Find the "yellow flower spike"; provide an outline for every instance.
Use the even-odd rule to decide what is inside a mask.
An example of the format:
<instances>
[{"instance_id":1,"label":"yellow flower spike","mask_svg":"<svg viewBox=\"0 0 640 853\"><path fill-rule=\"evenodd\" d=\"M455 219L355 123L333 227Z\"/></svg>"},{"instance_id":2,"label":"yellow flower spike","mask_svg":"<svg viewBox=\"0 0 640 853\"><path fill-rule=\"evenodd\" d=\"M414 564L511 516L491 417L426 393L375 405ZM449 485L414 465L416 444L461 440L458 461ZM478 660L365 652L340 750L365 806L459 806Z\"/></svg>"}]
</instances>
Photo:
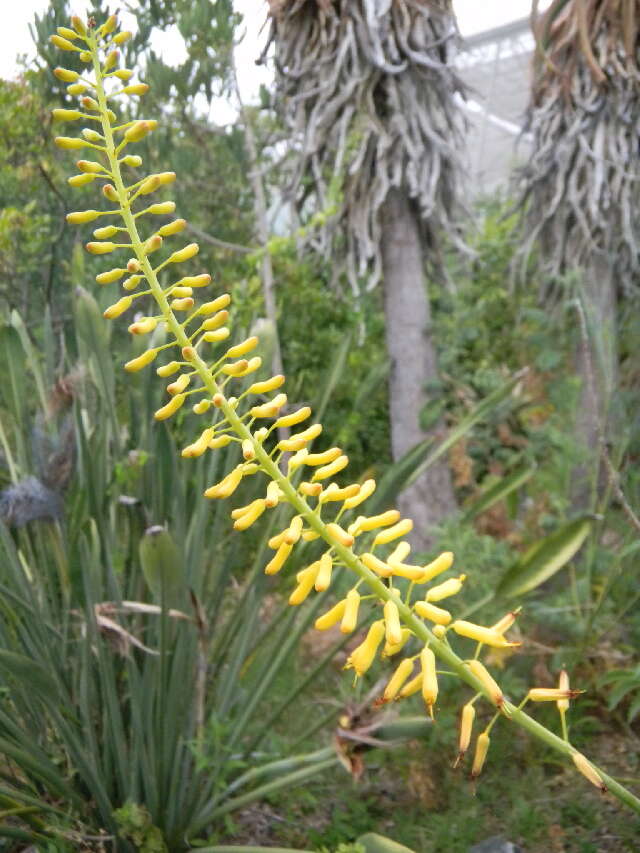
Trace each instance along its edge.
<instances>
[{"instance_id":1,"label":"yellow flower spike","mask_svg":"<svg viewBox=\"0 0 640 853\"><path fill-rule=\"evenodd\" d=\"M315 581L318 571L319 561L310 566L300 574L298 585L291 594L289 598L288 603L293 606L297 606L301 604L306 600L314 586Z\"/></svg>"},{"instance_id":2,"label":"yellow flower spike","mask_svg":"<svg viewBox=\"0 0 640 853\"><path fill-rule=\"evenodd\" d=\"M58 67L53 70L53 74L60 80L63 82L72 83L76 82L79 78L79 73L75 71L68 69Z\"/></svg>"},{"instance_id":3,"label":"yellow flower spike","mask_svg":"<svg viewBox=\"0 0 640 853\"><path fill-rule=\"evenodd\" d=\"M377 534L374 540L374 545L386 544L396 539L407 535L413 528L413 521L410 519L404 519L391 527Z\"/></svg>"},{"instance_id":4,"label":"yellow flower spike","mask_svg":"<svg viewBox=\"0 0 640 853\"><path fill-rule=\"evenodd\" d=\"M330 552L326 551L320 558L318 571L315 580L315 588L317 592L322 592L329 588L331 581L333 565L333 561Z\"/></svg>"},{"instance_id":5,"label":"yellow flower spike","mask_svg":"<svg viewBox=\"0 0 640 853\"><path fill-rule=\"evenodd\" d=\"M397 644L391 645L386 642L382 653L382 657L389 657L393 656L403 649L412 635L410 629L406 628L401 628L401 641Z\"/></svg>"},{"instance_id":6,"label":"yellow flower spike","mask_svg":"<svg viewBox=\"0 0 640 853\"><path fill-rule=\"evenodd\" d=\"M443 552L434 560L423 567L423 578L422 582L427 582L451 568L454 558L453 552Z\"/></svg>"},{"instance_id":7,"label":"yellow flower spike","mask_svg":"<svg viewBox=\"0 0 640 853\"><path fill-rule=\"evenodd\" d=\"M564 669L560 672L558 684L558 689L565 691L570 691L570 682L568 673ZM560 698L557 702L557 707L562 716L569 710L569 698Z\"/></svg>"},{"instance_id":8,"label":"yellow flower spike","mask_svg":"<svg viewBox=\"0 0 640 853\"><path fill-rule=\"evenodd\" d=\"M407 683L403 687L398 694L398 698L407 698L420 691L422 687L423 677L421 672Z\"/></svg>"},{"instance_id":9,"label":"yellow flower spike","mask_svg":"<svg viewBox=\"0 0 640 853\"><path fill-rule=\"evenodd\" d=\"M351 589L347 594L345 601L345 608L341 620L340 631L345 634L352 633L355 629L357 625L358 616L360 601L360 595L356 589Z\"/></svg>"},{"instance_id":10,"label":"yellow flower spike","mask_svg":"<svg viewBox=\"0 0 640 853\"><path fill-rule=\"evenodd\" d=\"M460 730L458 746L458 754L453 767L457 767L460 762L464 757L469 747L471 739L472 731L476 713L473 703L469 702L463 706L461 715Z\"/></svg>"},{"instance_id":11,"label":"yellow flower spike","mask_svg":"<svg viewBox=\"0 0 640 853\"><path fill-rule=\"evenodd\" d=\"M508 642L503 635L496 632L489 628L482 626L463 620L455 620L451 627L460 636L465 637L495 648L501 648L516 647L522 644L518 642Z\"/></svg>"},{"instance_id":12,"label":"yellow flower spike","mask_svg":"<svg viewBox=\"0 0 640 853\"><path fill-rule=\"evenodd\" d=\"M244 439L241 444L243 458L247 461L252 461L255 457L255 451L253 443L250 439Z\"/></svg>"},{"instance_id":13,"label":"yellow flower spike","mask_svg":"<svg viewBox=\"0 0 640 853\"><path fill-rule=\"evenodd\" d=\"M436 670L436 660L433 650L426 646L420 654L420 659L422 674L422 695L431 716L433 719L433 706L437 700L438 692L438 686Z\"/></svg>"},{"instance_id":14,"label":"yellow flower spike","mask_svg":"<svg viewBox=\"0 0 640 853\"><path fill-rule=\"evenodd\" d=\"M359 558L366 567L380 576L386 578L392 576L393 571L389 565L371 553L364 553Z\"/></svg>"},{"instance_id":15,"label":"yellow flower spike","mask_svg":"<svg viewBox=\"0 0 640 853\"><path fill-rule=\"evenodd\" d=\"M179 362L175 361L172 361L168 363L157 368L156 372L159 377L164 378L171 376L179 370L181 366Z\"/></svg>"},{"instance_id":16,"label":"yellow flower spike","mask_svg":"<svg viewBox=\"0 0 640 853\"><path fill-rule=\"evenodd\" d=\"M246 393L255 395L269 393L281 387L285 380L285 376L278 374L268 379L254 383L248 388Z\"/></svg>"},{"instance_id":17,"label":"yellow flower spike","mask_svg":"<svg viewBox=\"0 0 640 853\"><path fill-rule=\"evenodd\" d=\"M139 83L126 86L122 89L122 93L129 95L133 95L140 96L146 94L150 88L148 84Z\"/></svg>"},{"instance_id":18,"label":"yellow flower spike","mask_svg":"<svg viewBox=\"0 0 640 853\"><path fill-rule=\"evenodd\" d=\"M49 40L52 44L60 49L67 51L79 51L79 48L73 44L68 40L59 35L55 34L50 36Z\"/></svg>"},{"instance_id":19,"label":"yellow flower spike","mask_svg":"<svg viewBox=\"0 0 640 853\"><path fill-rule=\"evenodd\" d=\"M426 602L436 602L455 595L459 593L466 578L466 575L462 574L457 578L452 578L428 590L425 596Z\"/></svg>"},{"instance_id":20,"label":"yellow flower spike","mask_svg":"<svg viewBox=\"0 0 640 853\"><path fill-rule=\"evenodd\" d=\"M328 630L342 620L345 612L346 604L346 599L342 599L328 611L317 619L314 624L315 629L321 631Z\"/></svg>"},{"instance_id":21,"label":"yellow flower spike","mask_svg":"<svg viewBox=\"0 0 640 853\"><path fill-rule=\"evenodd\" d=\"M331 463L341 457L342 451L340 448L334 447L320 453L310 454L306 456L304 464L311 467L327 465L327 463Z\"/></svg>"},{"instance_id":22,"label":"yellow flower spike","mask_svg":"<svg viewBox=\"0 0 640 853\"><path fill-rule=\"evenodd\" d=\"M584 690L552 688L531 688L526 696L528 700L537 702L556 701L566 701L567 703L571 700L582 694Z\"/></svg>"},{"instance_id":23,"label":"yellow flower spike","mask_svg":"<svg viewBox=\"0 0 640 853\"><path fill-rule=\"evenodd\" d=\"M85 148L87 143L81 139L77 138L58 136L53 140L57 147L66 150L75 150Z\"/></svg>"},{"instance_id":24,"label":"yellow flower spike","mask_svg":"<svg viewBox=\"0 0 640 853\"><path fill-rule=\"evenodd\" d=\"M345 531L342 527L336 523L332 522L326 525L327 532L332 540L345 547L351 547L355 540L353 536Z\"/></svg>"},{"instance_id":25,"label":"yellow flower spike","mask_svg":"<svg viewBox=\"0 0 640 853\"><path fill-rule=\"evenodd\" d=\"M309 406L305 406L292 413L281 417L275 422L274 426L277 428L284 428L294 426L309 418L311 414L311 409Z\"/></svg>"},{"instance_id":26,"label":"yellow flower spike","mask_svg":"<svg viewBox=\"0 0 640 853\"><path fill-rule=\"evenodd\" d=\"M291 552L293 546L283 541L279 546L274 556L265 568L265 574L272 575L279 572Z\"/></svg>"},{"instance_id":27,"label":"yellow flower spike","mask_svg":"<svg viewBox=\"0 0 640 853\"><path fill-rule=\"evenodd\" d=\"M302 481L298 487L298 491L305 496L312 497L318 497L321 493L323 491L321 483L311 483Z\"/></svg>"},{"instance_id":28,"label":"yellow flower spike","mask_svg":"<svg viewBox=\"0 0 640 853\"><path fill-rule=\"evenodd\" d=\"M109 253L116 249L116 245L111 242L90 242L85 245L86 250L91 254L98 255ZM93 178L93 175L85 175L81 177Z\"/></svg>"},{"instance_id":29,"label":"yellow flower spike","mask_svg":"<svg viewBox=\"0 0 640 853\"><path fill-rule=\"evenodd\" d=\"M398 607L394 601L390 600L384 603L383 611L386 634L386 643L393 646L399 644L402 639L401 626Z\"/></svg>"},{"instance_id":30,"label":"yellow flower spike","mask_svg":"<svg viewBox=\"0 0 640 853\"><path fill-rule=\"evenodd\" d=\"M255 336L251 336L242 342L230 348L225 355L226 358L238 358L243 356L254 350L259 343L259 339Z\"/></svg>"},{"instance_id":31,"label":"yellow flower spike","mask_svg":"<svg viewBox=\"0 0 640 853\"><path fill-rule=\"evenodd\" d=\"M84 224L92 221L99 217L100 213L95 210L87 210L83 211L73 212L66 215L66 220L71 224Z\"/></svg>"},{"instance_id":32,"label":"yellow flower spike","mask_svg":"<svg viewBox=\"0 0 640 853\"><path fill-rule=\"evenodd\" d=\"M161 226L158 232L162 237L172 236L183 231L186 226L186 220L182 219L177 219L172 222L165 225Z\"/></svg>"},{"instance_id":33,"label":"yellow flower spike","mask_svg":"<svg viewBox=\"0 0 640 853\"><path fill-rule=\"evenodd\" d=\"M103 313L103 317L107 319L114 319L120 316L131 306L133 299L131 296L126 296L121 298L115 303L107 308Z\"/></svg>"},{"instance_id":34,"label":"yellow flower spike","mask_svg":"<svg viewBox=\"0 0 640 853\"><path fill-rule=\"evenodd\" d=\"M218 311L218 312L203 323L202 326L203 331L212 331L224 325L228 320L230 315L227 310Z\"/></svg>"},{"instance_id":35,"label":"yellow flower spike","mask_svg":"<svg viewBox=\"0 0 640 853\"><path fill-rule=\"evenodd\" d=\"M222 294L222 295L211 301L202 304L199 308L197 313L200 315L208 316L228 306L231 301L229 294ZM179 284L189 283L195 286L194 282L198 277L191 277L180 280ZM228 353L224 355L227 357Z\"/></svg>"},{"instance_id":36,"label":"yellow flower spike","mask_svg":"<svg viewBox=\"0 0 640 853\"><path fill-rule=\"evenodd\" d=\"M233 526L235 530L242 531L247 529L262 515L266 508L266 502L262 499L256 499L250 506L245 513L235 519Z\"/></svg>"},{"instance_id":37,"label":"yellow flower spike","mask_svg":"<svg viewBox=\"0 0 640 853\"><path fill-rule=\"evenodd\" d=\"M344 502L345 509L351 509L357 507L371 496L374 492L376 488L376 481L373 479L369 479L362 483L358 493Z\"/></svg>"},{"instance_id":38,"label":"yellow flower spike","mask_svg":"<svg viewBox=\"0 0 640 853\"><path fill-rule=\"evenodd\" d=\"M393 509L371 517L361 517L358 526L359 532L369 531L394 524L400 519L400 511Z\"/></svg>"},{"instance_id":39,"label":"yellow flower spike","mask_svg":"<svg viewBox=\"0 0 640 853\"><path fill-rule=\"evenodd\" d=\"M490 698L494 705L501 707L504 701L504 697L501 689L481 662L475 659L466 661L466 664L472 673L483 685L488 693Z\"/></svg>"},{"instance_id":40,"label":"yellow flower spike","mask_svg":"<svg viewBox=\"0 0 640 853\"><path fill-rule=\"evenodd\" d=\"M151 132L157 128L157 120L142 120L136 122L124 132L124 141L128 143L131 142L137 142L141 140ZM116 76L120 76L120 73L116 72Z\"/></svg>"},{"instance_id":41,"label":"yellow flower spike","mask_svg":"<svg viewBox=\"0 0 640 853\"><path fill-rule=\"evenodd\" d=\"M204 492L204 496L208 498L219 499L229 498L235 491L242 480L243 474L242 466L237 466L218 483L210 487Z\"/></svg>"},{"instance_id":42,"label":"yellow flower spike","mask_svg":"<svg viewBox=\"0 0 640 853\"><path fill-rule=\"evenodd\" d=\"M268 508L272 508L277 505L284 495L279 486L276 482L272 480L269 483L267 487L265 500L265 504Z\"/></svg>"},{"instance_id":43,"label":"yellow flower spike","mask_svg":"<svg viewBox=\"0 0 640 853\"><path fill-rule=\"evenodd\" d=\"M96 176L92 174L88 174L84 173L84 174L75 175L68 178L67 181L68 184L73 187L81 187L93 182L95 180ZM110 249L105 251L111 251Z\"/></svg>"},{"instance_id":44,"label":"yellow flower spike","mask_svg":"<svg viewBox=\"0 0 640 853\"><path fill-rule=\"evenodd\" d=\"M170 383L167 387L167 392L172 396L176 394L183 393L189 385L191 381L190 375L186 374L181 374L174 382Z\"/></svg>"},{"instance_id":45,"label":"yellow flower spike","mask_svg":"<svg viewBox=\"0 0 640 853\"><path fill-rule=\"evenodd\" d=\"M209 444L209 449L216 449L224 447L228 445L233 440L231 436L227 434L222 435L212 439Z\"/></svg>"},{"instance_id":46,"label":"yellow flower spike","mask_svg":"<svg viewBox=\"0 0 640 853\"><path fill-rule=\"evenodd\" d=\"M181 263L189 260L197 255L199 251L199 247L197 243L193 243L188 245L184 248L173 253L168 257L167 263Z\"/></svg>"},{"instance_id":47,"label":"yellow flower spike","mask_svg":"<svg viewBox=\"0 0 640 853\"><path fill-rule=\"evenodd\" d=\"M172 416L183 404L186 398L183 394L177 394L176 396L172 397L170 401L154 413L154 418L157 420L164 420Z\"/></svg>"},{"instance_id":48,"label":"yellow flower spike","mask_svg":"<svg viewBox=\"0 0 640 853\"><path fill-rule=\"evenodd\" d=\"M405 541L398 543L387 559L390 566L393 563L402 563L410 553L411 547L409 543Z\"/></svg>"},{"instance_id":49,"label":"yellow flower spike","mask_svg":"<svg viewBox=\"0 0 640 853\"><path fill-rule=\"evenodd\" d=\"M494 624L490 627L494 631L501 634L505 633L514 623L519 613L519 608L515 611L509 612Z\"/></svg>"},{"instance_id":50,"label":"yellow flower spike","mask_svg":"<svg viewBox=\"0 0 640 853\"><path fill-rule=\"evenodd\" d=\"M604 794L607 790L606 785L600 775L586 758L584 755L577 751L574 751L571 756L574 763L579 772L583 775Z\"/></svg>"},{"instance_id":51,"label":"yellow flower spike","mask_svg":"<svg viewBox=\"0 0 640 853\"><path fill-rule=\"evenodd\" d=\"M381 700L386 703L392 701L397 698L400 691L403 686L412 673L414 668L413 660L409 659L404 659L398 666L386 686Z\"/></svg>"},{"instance_id":52,"label":"yellow flower spike","mask_svg":"<svg viewBox=\"0 0 640 853\"><path fill-rule=\"evenodd\" d=\"M471 773L471 778L476 779L482 771L486 759L490 744L490 738L487 732L483 731L478 737L476 741L476 745L473 763Z\"/></svg>"},{"instance_id":53,"label":"yellow flower spike","mask_svg":"<svg viewBox=\"0 0 640 853\"><path fill-rule=\"evenodd\" d=\"M417 601L414 605L414 609L419 616L438 625L446 626L452 621L452 616L447 610L435 606L424 601Z\"/></svg>"},{"instance_id":54,"label":"yellow flower spike","mask_svg":"<svg viewBox=\"0 0 640 853\"><path fill-rule=\"evenodd\" d=\"M159 321L155 318L147 317L135 322L128 327L128 330L131 334L140 335L148 334L154 331Z\"/></svg>"},{"instance_id":55,"label":"yellow flower spike","mask_svg":"<svg viewBox=\"0 0 640 853\"><path fill-rule=\"evenodd\" d=\"M375 658L378 648L384 637L385 630L383 620L378 620L371 625L365 639L350 655L345 665L345 669L353 668L359 677L365 674L371 666Z\"/></svg>"},{"instance_id":56,"label":"yellow flower spike","mask_svg":"<svg viewBox=\"0 0 640 853\"><path fill-rule=\"evenodd\" d=\"M332 462L316 469L312 477L312 481L327 479L342 471L348 464L349 460L345 454L339 456ZM305 464L310 465L309 457L306 458Z\"/></svg>"},{"instance_id":57,"label":"yellow flower spike","mask_svg":"<svg viewBox=\"0 0 640 853\"><path fill-rule=\"evenodd\" d=\"M297 515L292 518L288 528L284 532L283 541L288 544L293 545L299 541L302 532L303 524L302 516Z\"/></svg>"},{"instance_id":58,"label":"yellow flower spike","mask_svg":"<svg viewBox=\"0 0 640 853\"><path fill-rule=\"evenodd\" d=\"M184 458L196 458L202 455L207 449L214 435L215 431L213 427L207 427L201 434L197 441L186 447L181 451L181 456Z\"/></svg>"},{"instance_id":59,"label":"yellow flower spike","mask_svg":"<svg viewBox=\"0 0 640 853\"><path fill-rule=\"evenodd\" d=\"M156 357L158 353L158 349L149 349L136 358L133 359L125 363L124 369L129 372L136 372L142 369L153 361Z\"/></svg>"}]
</instances>

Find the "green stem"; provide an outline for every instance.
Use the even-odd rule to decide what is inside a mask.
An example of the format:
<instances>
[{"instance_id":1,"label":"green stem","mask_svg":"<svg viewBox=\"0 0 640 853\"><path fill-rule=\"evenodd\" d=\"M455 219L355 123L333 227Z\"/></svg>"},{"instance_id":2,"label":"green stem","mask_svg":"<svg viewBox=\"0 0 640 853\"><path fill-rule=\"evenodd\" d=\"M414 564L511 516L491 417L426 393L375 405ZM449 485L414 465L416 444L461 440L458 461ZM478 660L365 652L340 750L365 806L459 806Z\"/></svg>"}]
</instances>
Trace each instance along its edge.
<instances>
[{"instance_id":1,"label":"green stem","mask_svg":"<svg viewBox=\"0 0 640 853\"><path fill-rule=\"evenodd\" d=\"M383 582L361 562L352 549L337 542L329 533L326 525L280 470L260 442L256 441L249 429L224 397L220 409L235 432L243 440L249 440L254 448L255 459L267 475L278 484L286 499L311 529L333 548L339 560L355 573L381 601L385 602L393 598L397 605L403 622L424 643L429 644L439 659L476 693L480 693L491 703L491 698L486 688L472 673L461 658L445 643L437 639L428 627L416 617L410 607L393 594ZM120 200L121 214L130 237L133 251L140 265L169 330L180 348L191 347L191 341L172 310L154 271L144 251L122 177L111 126L107 113L107 103L95 38L89 40L96 77L96 89L108 160L114 177L114 184ZM501 709L506 717L559 753L569 758L576 750L572 746L510 703L505 700ZM612 794L640 814L640 800L598 767L593 765ZM203 358L196 352L189 362L212 397L221 391ZM228 805L215 811L216 817L235 807Z\"/></svg>"}]
</instances>

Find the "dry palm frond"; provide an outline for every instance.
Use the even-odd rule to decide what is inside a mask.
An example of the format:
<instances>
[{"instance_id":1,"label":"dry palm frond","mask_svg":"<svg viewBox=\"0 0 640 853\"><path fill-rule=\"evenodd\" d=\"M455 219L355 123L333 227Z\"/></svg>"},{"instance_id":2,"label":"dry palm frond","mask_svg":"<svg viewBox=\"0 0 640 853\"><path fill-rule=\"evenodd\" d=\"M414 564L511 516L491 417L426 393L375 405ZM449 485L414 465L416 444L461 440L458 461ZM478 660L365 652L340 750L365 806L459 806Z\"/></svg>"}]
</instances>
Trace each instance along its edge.
<instances>
[{"instance_id":1,"label":"dry palm frond","mask_svg":"<svg viewBox=\"0 0 640 853\"><path fill-rule=\"evenodd\" d=\"M340 186L339 212L332 220L333 228L314 238L321 242L315 247L327 251L333 236L345 234L347 269L352 286L366 276L371 286L380 279L380 209L391 188L402 188L414 201L423 227L426 247L434 247L440 231L458 240L458 226L454 223L459 169L457 147L464 121L453 96L464 87L447 62L457 35L450 0L270 0L278 88L285 121L291 131L294 166L289 187L290 197L299 211L312 191L321 210L332 203L330 188Z\"/></svg>"},{"instance_id":2,"label":"dry palm frond","mask_svg":"<svg viewBox=\"0 0 640 853\"><path fill-rule=\"evenodd\" d=\"M615 278L627 287L639 271L640 220L636 211L640 182L640 71L638 63L640 6L637 0L556 0L534 24L537 46L527 128L533 136L532 153L521 175L521 204L525 205L526 257L537 239L546 272L554 277L570 269L587 265L598 255L610 259Z\"/></svg>"}]
</instances>

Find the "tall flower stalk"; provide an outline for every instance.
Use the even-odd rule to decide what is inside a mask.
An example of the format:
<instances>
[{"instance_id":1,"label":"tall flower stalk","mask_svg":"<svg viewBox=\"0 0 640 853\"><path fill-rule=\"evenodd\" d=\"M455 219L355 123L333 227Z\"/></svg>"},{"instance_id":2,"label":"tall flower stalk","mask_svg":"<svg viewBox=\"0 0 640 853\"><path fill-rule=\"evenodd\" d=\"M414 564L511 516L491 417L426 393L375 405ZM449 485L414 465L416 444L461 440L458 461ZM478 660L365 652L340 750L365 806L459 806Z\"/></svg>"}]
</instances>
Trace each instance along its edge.
<instances>
[{"instance_id":1,"label":"tall flower stalk","mask_svg":"<svg viewBox=\"0 0 640 853\"><path fill-rule=\"evenodd\" d=\"M462 711L457 760L462 760L471 743L476 703L485 700L496 711L487 728L476 737L472 776L480 774L490 745L489 733L498 720L520 726L569 759L596 786L613 794L640 814L640 800L575 749L568 739L565 717L568 703L581 691L572 690L564 673L556 689L532 688L517 707L510 701L479 659L484 648L514 646L505 636L517 616L512 612L490 627L455 619L441 603L459 593L467 577L463 574L443 579L453 566L453 555L447 551L426 565L407 562L411 549L405 538L414 524L394 509L372 516L360 515L362 505L375 489L375 480L342 485L332 479L346 468L349 458L337 447L315 453L310 448L323 429L316 423L279 441L278 429L299 427L312 416L309 406L287 412L282 374L247 385L246 379L262 367L254 336L228 348L230 296L223 293L208 301L196 301L194 293L211 282L204 272L166 283L175 266L196 257L199 245L193 243L166 254L164 240L179 234L187 224L180 218L141 234L142 224L175 212L174 202L166 201L144 206L145 197L175 181L174 172L154 173L128 184L122 169L142 166L141 157L126 152L157 126L155 120L119 122L111 107L118 96L141 97L149 87L142 83L130 83L133 71L118 67L118 48L131 34L119 31L113 15L99 27L74 17L70 28L61 27L51 41L63 50L76 52L90 70L85 75L59 67L55 73L81 101L79 110L54 110L54 119L91 123L77 137L56 137L59 147L72 150L90 149L97 160L78 160L79 173L68 180L72 186L102 181L102 193L114 206L106 211L86 210L68 214L68 221L81 225L107 216L109 224L96 229L86 248L91 254L129 254L127 262L97 275L99 285L121 281L125 293L104 312L109 320L125 314L142 297L152 296L159 313L137 318L128 328L133 336L149 335L163 323L170 341L152 346L125 364L125 370L136 373L166 353L173 359L156 368L160 378L171 377L167 401L154 415L159 420L170 418L188 401L205 426L193 443L181 450L184 458L196 457L234 441L240 445L244 461L204 492L206 499L229 499L246 476L265 477L264 497L231 511L234 529L244 531L276 505L288 505L292 514L287 526L268 543L275 553L265 568L267 575L279 572L298 543L317 540L323 546L321 556L298 574L289 602L297 607L313 592L329 589L334 571L347 572L355 579L351 590L315 623L320 631L339 623L344 634L355 630L363 602L381 611L346 664L362 677L379 655L403 657L379 701L388 703L421 691L430 714L437 704L439 678L454 676L472 691ZM527 701L556 701L564 735L556 735L521 710ZM459 637L477 642L475 656L465 660L451 645ZM207 352L211 345L224 345L213 357ZM156 263L150 257L158 251L163 259Z\"/></svg>"}]
</instances>

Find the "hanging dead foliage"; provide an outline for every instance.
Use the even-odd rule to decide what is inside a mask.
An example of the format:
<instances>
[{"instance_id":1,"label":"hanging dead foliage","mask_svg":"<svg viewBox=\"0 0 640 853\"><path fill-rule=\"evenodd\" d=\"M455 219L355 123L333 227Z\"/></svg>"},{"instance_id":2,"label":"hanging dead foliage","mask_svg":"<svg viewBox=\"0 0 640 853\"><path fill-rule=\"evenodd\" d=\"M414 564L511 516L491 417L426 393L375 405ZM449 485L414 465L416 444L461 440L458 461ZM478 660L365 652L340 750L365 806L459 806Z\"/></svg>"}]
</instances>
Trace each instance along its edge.
<instances>
[{"instance_id":1,"label":"hanging dead foliage","mask_svg":"<svg viewBox=\"0 0 640 853\"><path fill-rule=\"evenodd\" d=\"M448 62L458 35L450 0L269 0L272 25L270 39L275 45L276 77L283 117L290 130L293 164L287 191L296 209L301 212L309 195L316 195L315 209L327 209L334 201L332 191L339 187L338 212L329 227L313 234L317 249L327 252L335 237L345 241L343 256L352 287L365 280L372 287L381 277L379 212L391 188L403 188L416 203L430 260L437 264L436 249L443 232L459 243L457 216L460 163L457 148L464 124L454 96L464 88Z\"/></svg>"},{"instance_id":2,"label":"hanging dead foliage","mask_svg":"<svg viewBox=\"0 0 640 853\"><path fill-rule=\"evenodd\" d=\"M640 72L638 63L640 0L554 0L543 15L532 17L537 46L534 59L532 93L526 129L532 134L531 156L520 174L520 204L524 207L525 259L537 241L543 266L552 279L568 270L587 266L598 254L607 257L617 281L628 288L639 273L640 221L637 200L640 189Z\"/></svg>"}]
</instances>

